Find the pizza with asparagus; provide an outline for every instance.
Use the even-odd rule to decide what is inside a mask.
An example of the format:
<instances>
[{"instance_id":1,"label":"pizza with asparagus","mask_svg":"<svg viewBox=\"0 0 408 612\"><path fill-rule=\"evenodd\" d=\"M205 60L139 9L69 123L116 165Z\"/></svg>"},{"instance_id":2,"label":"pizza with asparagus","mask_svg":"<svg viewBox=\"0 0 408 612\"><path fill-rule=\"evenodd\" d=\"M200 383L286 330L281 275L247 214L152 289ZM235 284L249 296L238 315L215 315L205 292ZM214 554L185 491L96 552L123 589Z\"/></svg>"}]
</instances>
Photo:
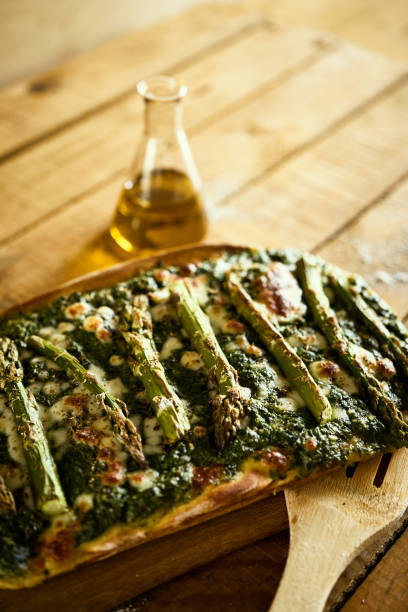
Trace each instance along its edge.
<instances>
[{"instance_id":1,"label":"pizza with asparagus","mask_svg":"<svg viewBox=\"0 0 408 612\"><path fill-rule=\"evenodd\" d=\"M31 586L85 562L96 560L229 509L333 468L408 445L408 331L388 307L361 279L310 255L288 250L279 251L226 247L201 247L130 265L84 279L0 319L0 587L10 589Z\"/></svg>"}]
</instances>

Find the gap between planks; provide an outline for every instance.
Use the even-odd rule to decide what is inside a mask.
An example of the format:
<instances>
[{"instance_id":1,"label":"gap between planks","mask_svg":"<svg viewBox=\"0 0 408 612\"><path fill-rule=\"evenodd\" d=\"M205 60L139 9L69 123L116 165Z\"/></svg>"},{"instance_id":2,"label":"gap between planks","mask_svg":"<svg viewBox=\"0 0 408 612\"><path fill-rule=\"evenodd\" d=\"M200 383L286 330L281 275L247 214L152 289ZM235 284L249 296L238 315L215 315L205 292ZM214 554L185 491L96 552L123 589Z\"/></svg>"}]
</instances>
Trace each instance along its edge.
<instances>
[{"instance_id":1,"label":"gap between planks","mask_svg":"<svg viewBox=\"0 0 408 612\"><path fill-rule=\"evenodd\" d=\"M346 582L343 583L343 591L340 595L339 589L335 587L329 597L326 607L325 612L333 612L344 608L344 612L351 612L359 597L360 590L367 591L367 587L377 591L377 597L383 585L378 586L375 580L371 580L374 576L370 577L370 588L365 583L366 579L374 572L384 574L384 564L387 563L387 554L398 541L402 538L407 539L408 533L408 511L406 511L398 526L393 529L391 533L387 530L378 538L364 551L358 557L359 562L361 556L367 557L367 552L371 555L368 561L363 562L359 572L352 576L347 588ZM350 566L348 567L345 573L350 573ZM351 565L357 560L354 560Z\"/></svg>"},{"instance_id":2,"label":"gap between planks","mask_svg":"<svg viewBox=\"0 0 408 612\"><path fill-rule=\"evenodd\" d=\"M8 244L15 238L23 235L24 231L50 218L52 211L58 212L65 207L92 193L102 186L120 177L124 170L121 165L112 172L112 164L122 164L125 160L118 153L123 149L134 148L134 143L120 118L129 114L129 108L120 106L102 115L103 119L90 118L85 125L77 124L67 133L63 131L46 146L42 143L34 150L25 152L15 160L0 167L3 185L14 185L9 194L4 194L10 206L19 205L23 210L19 218L7 219L7 210L3 211L3 232L8 223L21 223L21 217L25 218L23 226L0 239L0 246ZM294 30L287 33L277 32L274 36L263 38L255 35L245 41L241 38L233 45L226 46L223 53L214 55L211 61L202 62L197 65L198 74L185 74L186 80L192 79L192 105L187 108L192 118L187 118L187 128L192 137L199 135L201 131L229 116L237 109L242 110L253 101L264 96L290 79L336 51L335 43L323 45L316 40L317 33L307 30ZM258 46L269 43L268 51L286 55L285 60L275 59L270 70L275 75L265 81L263 67L251 69L254 88L249 91L245 81L239 75L242 69L242 64L230 71L238 82L242 94L237 99L228 92L232 102L223 105L221 100L223 92L222 78L226 63L240 58L240 50L253 54L244 60L248 63L246 73L250 67L250 59L259 56ZM200 81L204 65L207 72L213 73L210 94L204 97L204 106L200 96L195 95L195 88ZM74 181L68 180L69 187L63 187L62 193L66 196L75 188L80 190L75 193L58 204L54 205L54 195L70 174L74 176ZM42 185L32 168L44 167L55 176L47 177L46 191L42 190ZM195 121L196 110L210 114L203 120ZM88 150L81 150L78 161L77 142L87 143ZM81 160L84 155L90 171L83 174ZM47 167L47 160L58 159L58 168ZM97 180L105 166L109 174L101 180ZM37 184L37 194L35 183L29 193L26 186L34 180ZM99 143L100 134L105 135L109 143ZM215 113L206 109L221 106ZM41 209L36 206L35 201L41 202ZM47 211L47 200L52 209ZM222 66L219 72L218 62ZM136 116L141 119L141 112ZM29 210L24 210L24 203ZM64 151L61 157L60 148Z\"/></svg>"},{"instance_id":3,"label":"gap between planks","mask_svg":"<svg viewBox=\"0 0 408 612\"><path fill-rule=\"evenodd\" d=\"M357 224L359 220L371 210L382 203L396 192L408 179L408 169L373 198L361 209L354 215L352 216L325 238L314 246L311 250L312 253L316 253L322 250L339 238L348 230Z\"/></svg>"},{"instance_id":4,"label":"gap between planks","mask_svg":"<svg viewBox=\"0 0 408 612\"><path fill-rule=\"evenodd\" d=\"M136 93L136 82L132 86L125 89L111 98L92 107L76 115L69 120L63 121L54 127L44 131L42 134L25 142L18 146L0 154L0 164L43 143L57 135L101 113L128 99ZM192 53L184 58L166 66L160 71L165 74L177 72L193 65L204 59L209 55L220 50L246 35L261 28L265 28L272 32L276 30L274 25L266 19L263 19L247 25L219 40L213 42L203 49Z\"/></svg>"},{"instance_id":5,"label":"gap between planks","mask_svg":"<svg viewBox=\"0 0 408 612\"><path fill-rule=\"evenodd\" d=\"M328 139L352 120L362 115L373 106L390 96L404 86L408 81L408 72L397 78L393 83L382 89L363 103L359 105L326 128L308 141L289 152L277 161L249 180L233 192L218 202L216 206L228 204L239 196L249 188L257 185L268 177L282 168L296 157L304 153Z\"/></svg>"},{"instance_id":6,"label":"gap between planks","mask_svg":"<svg viewBox=\"0 0 408 612\"><path fill-rule=\"evenodd\" d=\"M3 153L47 131L52 127L70 120L129 88L129 83L134 83L147 74L158 72L163 69L163 57L167 58L167 64L173 64L198 54L229 34L257 25L265 20L261 11L253 8L250 12L244 6L219 3L215 5L201 5L159 23L149 28L128 34L94 49L33 78L23 80L4 88L0 96L0 112L5 119L0 130L0 149Z\"/></svg>"},{"instance_id":7,"label":"gap between planks","mask_svg":"<svg viewBox=\"0 0 408 612\"><path fill-rule=\"evenodd\" d=\"M262 169L261 173L258 173L255 177L251 176L249 180L244 180L239 187L231 192L224 198L216 198L217 204L225 204L229 202L232 197L235 197L245 190L261 181L269 173L279 168L298 154L307 150L322 140L329 137L333 133L356 116L363 113L367 109L378 101L385 97L402 84L408 75L404 74L398 76L398 78L376 92L372 97L363 88L362 93L364 100L362 104L355 106L353 101L348 104L345 102L345 110L352 105L352 112L345 113L340 110L337 114L341 116L339 117L334 113L334 117L339 120L332 122L330 120L330 111L327 112L329 116L326 120L326 128L314 135L310 139L308 131L301 137L299 142L290 143L289 150L267 167ZM281 85L287 83L289 88L294 81L293 77L302 74L313 73L313 69L316 65L316 76L319 72L319 67L326 58L331 56L335 58L336 54L340 54L348 49L354 49L345 45L343 52L343 47L332 46L330 49L325 48L300 59L295 66L287 67L272 80L246 95L224 108L215 116L214 124L222 123L222 119L230 117L233 113L234 107L238 112L238 116L240 113L243 119L249 120L251 108L249 107L247 112L244 110L254 101L262 102L264 97L277 89L282 89ZM57 214L64 208L76 203L86 196L91 194L102 186L117 179L121 176L123 169L121 168L112 173L106 178L82 190L56 206L53 206L52 210L42 214L40 218L33 216L35 208L32 213L28 212L28 217L24 227L17 230L10 235L5 237L0 241L0 245L3 246L10 244L15 239L23 235L27 228L31 228L37 226L51 218L53 214ZM17 167L15 171L16 173L15 178L17 181L21 173L24 180L22 193L19 196L17 183L14 191L10 192L9 203L12 203L14 197L16 204L22 204L27 193L26 183L31 179L28 173L28 177L24 175L24 166L22 167ZM47 191L42 196L41 191L41 182L39 185L39 192L35 195L30 193L30 198L35 201L43 202L43 198L50 198L49 192L53 193L52 184L50 185L48 178ZM193 137L199 135L201 130L193 124L189 131ZM41 157L39 161L34 158L27 161L28 167L33 166L36 162L41 164ZM365 59L363 62L364 55L357 60L363 64L358 69L364 69L364 61L367 61L369 65L371 60ZM66 145L67 148L71 147L71 158L73 155L72 151L74 145L68 141ZM97 157L94 161L95 168L101 167ZM87 177L82 180L79 176L75 178L86 182L90 180L87 172ZM12 173L9 172L9 182L14 184ZM97 154L92 154L92 146L89 152L92 160L92 155L99 155L99 150ZM58 185L54 178L55 187L55 191L58 192ZM342 70L339 70L339 78L343 78ZM316 33L313 34L309 42L312 43ZM329 74L331 73L330 66L321 70L329 70ZM206 125L207 129L211 120L211 115ZM308 109L309 115L316 111ZM74 173L76 169L74 164L71 169ZM62 164L64 169L63 159L58 161ZM338 70L334 61L334 70ZM353 61L353 54L348 61ZM110 165L112 156L109 157L109 163ZM58 148L53 152L58 154ZM90 137L85 133L85 138ZM106 155L108 155L109 148L107 149ZM95 131L97 131L97 125L95 125ZM3 224L7 223L3 218ZM5 176L7 184L7 173ZM204 122L199 122L202 126ZM77 134L80 139L81 134ZM48 150L48 154L53 155ZM72 188L69 186L68 192ZM307 67L312 69L308 71ZM385 70L383 65L382 70ZM329 95L327 102L329 102ZM43 162L45 164L45 157ZM63 180L61 175L61 181Z\"/></svg>"},{"instance_id":8,"label":"gap between planks","mask_svg":"<svg viewBox=\"0 0 408 612\"><path fill-rule=\"evenodd\" d=\"M386 10L381 0L346 0L333 11L328 0L320 0L318 6L310 0L299 2L292 0L288 3L271 7L270 1L252 0L238 4L220 3L200 6L157 25L120 38L53 69L35 79L26 79L4 89L2 111L12 110L11 122L5 131L1 146L10 147L17 141L27 137L27 132L38 133L39 129L61 120L82 108L86 109L115 92L121 92L124 87L123 82L135 78L135 71L146 70L146 64L150 65L150 72L157 70L162 55L178 56L177 42L183 37L183 47L188 56L198 52L216 36L224 32L228 28L246 25L252 21L272 19L285 27L308 25L316 29L328 30L345 38L352 38L356 44L366 46L389 55L395 46L398 53L392 54L401 59L406 59L404 34L405 0L393 0L394 17L390 16L389 6ZM40 122L36 116L33 124L32 104L37 105L40 111ZM92 69L96 64L98 80L90 86ZM383 37L386 45L377 44L379 38ZM45 100L47 108L41 112ZM369 39L363 34L368 29ZM68 104L64 103L68 93ZM366 12L371 18L366 19Z\"/></svg>"}]
</instances>

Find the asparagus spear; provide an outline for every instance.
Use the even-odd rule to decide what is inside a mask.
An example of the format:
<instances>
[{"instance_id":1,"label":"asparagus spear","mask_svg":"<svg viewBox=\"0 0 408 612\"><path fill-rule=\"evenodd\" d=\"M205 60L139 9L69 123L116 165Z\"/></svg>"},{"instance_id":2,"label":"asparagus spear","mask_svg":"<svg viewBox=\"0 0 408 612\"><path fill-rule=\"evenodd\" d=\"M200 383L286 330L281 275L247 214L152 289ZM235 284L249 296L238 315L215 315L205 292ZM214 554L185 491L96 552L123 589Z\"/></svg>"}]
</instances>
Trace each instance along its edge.
<instances>
[{"instance_id":1,"label":"asparagus spear","mask_svg":"<svg viewBox=\"0 0 408 612\"><path fill-rule=\"evenodd\" d=\"M15 501L12 492L8 488L2 476L0 474L0 513L13 514L16 512Z\"/></svg>"},{"instance_id":2,"label":"asparagus spear","mask_svg":"<svg viewBox=\"0 0 408 612\"><path fill-rule=\"evenodd\" d=\"M59 480L55 463L50 451L43 426L39 416L37 404L31 392L25 388L22 382L23 370L18 358L18 352L14 343L9 338L0 338L0 388L5 391L8 398L8 404L13 414L17 430L22 442L23 449L31 479L37 507L46 515L54 515L66 512L68 508Z\"/></svg>"},{"instance_id":3,"label":"asparagus spear","mask_svg":"<svg viewBox=\"0 0 408 612\"><path fill-rule=\"evenodd\" d=\"M248 321L263 341L268 350L272 354L290 382L302 397L311 412L319 423L325 423L333 418L332 407L320 388L311 375L307 367L302 360L285 340L277 328L245 290L235 275L230 273L228 277L227 284L230 296L240 315Z\"/></svg>"},{"instance_id":4,"label":"asparagus spear","mask_svg":"<svg viewBox=\"0 0 408 612\"><path fill-rule=\"evenodd\" d=\"M331 272L329 278L331 284L336 292L343 300L348 308L358 316L367 326L389 352L393 354L395 359L401 368L404 374L408 376L408 355L404 348L400 339L387 329L380 317L368 303L364 299L360 294L349 278L333 268L331 268Z\"/></svg>"},{"instance_id":5,"label":"asparagus spear","mask_svg":"<svg viewBox=\"0 0 408 612\"><path fill-rule=\"evenodd\" d=\"M148 307L149 306L148 297L144 295L134 296L133 306L128 305L122 310L121 332L131 352L129 359L129 364L134 375L141 380L144 386L149 400L165 435L166 443L172 443L184 436L190 428L188 416L184 405L168 382L162 365L159 360L157 351L154 344L152 332L152 322Z\"/></svg>"},{"instance_id":6,"label":"asparagus spear","mask_svg":"<svg viewBox=\"0 0 408 612\"><path fill-rule=\"evenodd\" d=\"M77 359L65 350L38 336L33 335L29 339L29 344L35 349L53 361L79 382L84 384L87 389L96 395L100 404L110 418L114 427L114 431L120 441L125 447L134 460L142 466L146 466L146 460L143 453L141 438L133 422L128 418L127 413L126 405L104 389L102 385L94 375L89 373L80 363Z\"/></svg>"},{"instance_id":7,"label":"asparagus spear","mask_svg":"<svg viewBox=\"0 0 408 612\"><path fill-rule=\"evenodd\" d=\"M304 294L315 319L321 330L326 337L331 347L336 351L346 367L350 369L353 375L357 378L371 400L374 410L385 420L400 427L404 430L408 431L408 425L404 420L402 414L394 403L388 396L380 382L370 373L351 343L344 334L334 312L331 308L327 297L323 289L320 265L314 260L304 256L298 260L297 267Z\"/></svg>"},{"instance_id":8,"label":"asparagus spear","mask_svg":"<svg viewBox=\"0 0 408 612\"><path fill-rule=\"evenodd\" d=\"M210 378L214 379L218 388L218 392L212 403L216 445L221 450L225 448L228 443L236 434L238 426L238 419L244 415L245 407L249 400L249 390L239 385L237 372L229 363L216 338L208 318L201 309L197 301L192 294L188 285L180 279L174 282L171 287L171 292L176 302L178 316L193 345L199 354L210 373Z\"/></svg>"}]
</instances>

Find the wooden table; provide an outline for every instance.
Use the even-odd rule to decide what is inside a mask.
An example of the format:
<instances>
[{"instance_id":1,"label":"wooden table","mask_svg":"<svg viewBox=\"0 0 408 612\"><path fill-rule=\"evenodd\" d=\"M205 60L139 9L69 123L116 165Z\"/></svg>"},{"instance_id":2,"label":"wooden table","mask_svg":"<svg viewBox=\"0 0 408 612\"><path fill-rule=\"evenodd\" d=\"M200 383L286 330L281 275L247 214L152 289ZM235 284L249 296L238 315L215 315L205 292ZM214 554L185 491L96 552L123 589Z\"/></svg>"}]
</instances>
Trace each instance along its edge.
<instances>
[{"instance_id":1,"label":"wooden table","mask_svg":"<svg viewBox=\"0 0 408 612\"><path fill-rule=\"evenodd\" d=\"M6 307L77 275L119 261L106 239L106 232L119 189L140 133L142 107L134 90L138 78L156 72L174 72L189 84L190 93L185 103L185 122L210 204L212 223L207 240L295 247L310 250L365 276L402 317L407 316L408 250L408 63L396 59L408 57L406 0L387 3L371 0L348 1L330 12L330 2L292 1L275 6L273 2L229 3L200 8L146 30L115 41L39 77L13 85L0 92L0 170L2 198L0 208L0 308ZM278 585L287 553L288 535L284 532L233 553L152 590L136 599L126 610L234 610L265 611ZM399 534L388 533L351 565L332 593L331 602L342 602L343 610L408 610L408 532L401 529ZM317 26L388 52L389 58L324 32L299 27L299 22ZM361 583L351 595L343 592L357 581ZM392 545L385 554L375 555L386 543ZM367 577L367 564L375 567Z\"/></svg>"}]
</instances>

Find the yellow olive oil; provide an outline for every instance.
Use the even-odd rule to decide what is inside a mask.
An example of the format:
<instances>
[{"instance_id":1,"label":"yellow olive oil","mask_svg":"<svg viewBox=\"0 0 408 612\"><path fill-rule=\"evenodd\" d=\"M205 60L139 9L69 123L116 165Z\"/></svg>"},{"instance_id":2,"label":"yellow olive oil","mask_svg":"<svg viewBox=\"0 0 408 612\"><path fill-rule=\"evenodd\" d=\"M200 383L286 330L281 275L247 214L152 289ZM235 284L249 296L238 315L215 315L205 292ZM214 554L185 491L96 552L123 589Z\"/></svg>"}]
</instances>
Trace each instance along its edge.
<instances>
[{"instance_id":1,"label":"yellow olive oil","mask_svg":"<svg viewBox=\"0 0 408 612\"><path fill-rule=\"evenodd\" d=\"M206 230L206 219L203 205L200 195L196 190L187 175L176 170L163 168L154 170L146 176L140 175L134 180L126 182L119 198L114 219L111 226L111 236L122 249L129 252L140 252L178 246L189 243L193 243L202 239Z\"/></svg>"}]
</instances>

